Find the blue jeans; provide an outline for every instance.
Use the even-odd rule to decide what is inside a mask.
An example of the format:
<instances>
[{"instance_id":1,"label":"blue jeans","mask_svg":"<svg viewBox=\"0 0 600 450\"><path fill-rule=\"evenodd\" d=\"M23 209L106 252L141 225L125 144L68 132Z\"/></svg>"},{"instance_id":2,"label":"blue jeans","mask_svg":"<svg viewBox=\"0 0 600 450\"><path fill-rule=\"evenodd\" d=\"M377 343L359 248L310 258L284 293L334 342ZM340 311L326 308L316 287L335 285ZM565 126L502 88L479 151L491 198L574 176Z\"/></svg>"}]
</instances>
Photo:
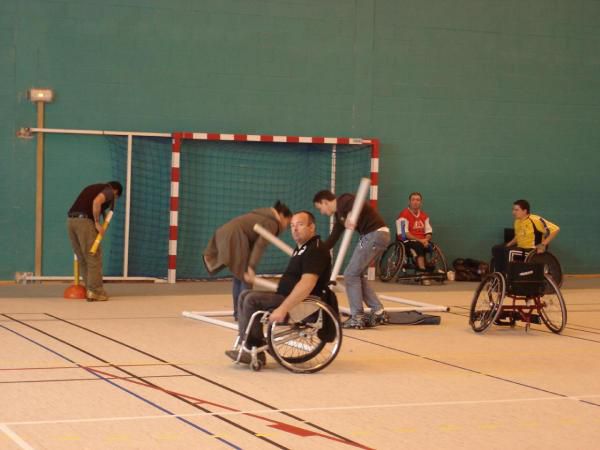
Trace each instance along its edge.
<instances>
[{"instance_id":1,"label":"blue jeans","mask_svg":"<svg viewBox=\"0 0 600 450\"><path fill-rule=\"evenodd\" d=\"M241 292L245 290L250 289L250 286L243 281L235 277L233 279L233 286L232 290L234 318L237 320L238 316L238 299Z\"/></svg>"},{"instance_id":2,"label":"blue jeans","mask_svg":"<svg viewBox=\"0 0 600 450\"><path fill-rule=\"evenodd\" d=\"M381 231L375 231L360 237L359 241L344 272L344 279L352 316L364 313L363 302L375 312L383 309L383 305L379 300L376 294L370 286L367 279L364 275L371 262L381 255L390 243L390 236L389 232Z\"/></svg>"}]
</instances>

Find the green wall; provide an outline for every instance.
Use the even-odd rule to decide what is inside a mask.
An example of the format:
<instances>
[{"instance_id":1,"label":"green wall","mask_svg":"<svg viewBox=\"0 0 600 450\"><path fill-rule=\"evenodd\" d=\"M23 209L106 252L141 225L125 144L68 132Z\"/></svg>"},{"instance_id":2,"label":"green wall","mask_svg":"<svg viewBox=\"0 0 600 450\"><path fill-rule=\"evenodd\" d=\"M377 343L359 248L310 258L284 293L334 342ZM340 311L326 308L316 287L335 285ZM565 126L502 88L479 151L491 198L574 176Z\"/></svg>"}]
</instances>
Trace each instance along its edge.
<instances>
[{"instance_id":1,"label":"green wall","mask_svg":"<svg viewBox=\"0 0 600 450\"><path fill-rule=\"evenodd\" d=\"M99 1L3 0L0 4L0 226L0 279L11 279L16 271L33 271L35 176L35 141L15 139L18 127L35 125L35 107L24 97L29 87L53 87L57 101L47 107L46 127L151 131L198 130L267 134L376 136L382 140L380 208L391 225L411 190L422 190L437 237L450 260L459 256L487 259L490 246L501 239L501 228L511 225L510 206L516 198L528 198L536 211L563 228L553 248L568 273L600 273L600 212L596 207L600 194L600 74L600 2L589 0L211 0L125 0ZM70 253L65 231L65 212L82 186L111 177L110 155L98 139L49 135L46 148L44 274L66 274L70 269Z\"/></svg>"}]
</instances>

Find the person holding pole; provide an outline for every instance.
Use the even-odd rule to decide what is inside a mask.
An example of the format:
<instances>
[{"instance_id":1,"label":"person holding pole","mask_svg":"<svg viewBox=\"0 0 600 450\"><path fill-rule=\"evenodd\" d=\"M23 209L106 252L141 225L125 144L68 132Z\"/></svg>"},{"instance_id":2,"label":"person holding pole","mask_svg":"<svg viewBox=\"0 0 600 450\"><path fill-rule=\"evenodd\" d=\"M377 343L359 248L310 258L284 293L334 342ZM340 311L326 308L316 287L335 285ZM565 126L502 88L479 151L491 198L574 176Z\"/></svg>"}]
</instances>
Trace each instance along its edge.
<instances>
[{"instance_id":1,"label":"person holding pole","mask_svg":"<svg viewBox=\"0 0 600 450\"><path fill-rule=\"evenodd\" d=\"M305 211L298 211L291 217L291 228L292 236L297 245L293 250L287 267L275 288L275 292L267 292L252 290L246 290L241 293L238 300L239 321L238 326L240 339L245 333L249 322L254 312L264 310L272 311L269 316L269 322L284 322L290 310L310 295L318 296L327 303L337 312L337 301L334 294L330 291L328 284L331 271L331 257L328 250L323 244L316 232L315 218L312 213ZM245 340L247 349L264 345L260 321L255 321ZM233 361L249 364L252 360L249 352L240 353L239 348L225 352ZM262 284L253 273L246 273L246 280L256 285ZM264 364L266 360L265 353L259 353L258 358Z\"/></svg>"},{"instance_id":2,"label":"person holding pole","mask_svg":"<svg viewBox=\"0 0 600 450\"><path fill-rule=\"evenodd\" d=\"M383 305L380 301L364 275L371 262L380 256L387 247L390 241L390 232L383 219L376 210L367 203L363 206L357 220L353 221L350 217L356 198L354 194L346 193L336 197L330 190L323 190L316 193L313 199L314 206L323 215L334 216L334 225L329 237L324 243L329 250L333 248L344 230L356 230L360 236L359 241L344 272L345 287L350 306L351 318L342 324L344 328L362 329L388 323L389 319ZM372 310L367 316L364 312L363 302Z\"/></svg>"},{"instance_id":3,"label":"person holding pole","mask_svg":"<svg viewBox=\"0 0 600 450\"><path fill-rule=\"evenodd\" d=\"M104 222L114 209L115 202L122 195L123 187L118 181L109 181L111 182L89 185L82 190L68 212L67 229L72 248L77 258L83 282L86 288L86 300L91 301L107 301L109 297L103 288L102 275L102 252L100 247L96 249L94 244L97 238L104 235L107 223L101 225L100 218L102 214Z\"/></svg>"},{"instance_id":4,"label":"person holding pole","mask_svg":"<svg viewBox=\"0 0 600 450\"><path fill-rule=\"evenodd\" d=\"M234 319L238 320L238 296L244 290L249 288L248 284L244 282L245 271L253 274L260 260L268 242L252 228L258 223L274 235L279 235L288 227L292 214L290 210L284 203L277 201L273 207L257 209L231 220L220 227L215 231L203 253L203 260L208 273L213 275L225 267L229 268L233 275L233 286L232 290Z\"/></svg>"}]
</instances>

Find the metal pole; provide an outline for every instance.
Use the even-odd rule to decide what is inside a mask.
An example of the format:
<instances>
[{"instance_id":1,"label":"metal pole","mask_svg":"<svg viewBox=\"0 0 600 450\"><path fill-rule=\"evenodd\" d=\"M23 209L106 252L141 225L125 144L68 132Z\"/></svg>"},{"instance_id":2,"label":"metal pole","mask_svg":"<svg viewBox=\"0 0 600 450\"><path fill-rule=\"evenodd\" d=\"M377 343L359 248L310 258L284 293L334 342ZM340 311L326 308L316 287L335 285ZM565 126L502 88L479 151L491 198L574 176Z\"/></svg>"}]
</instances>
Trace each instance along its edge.
<instances>
[{"instance_id":1,"label":"metal pole","mask_svg":"<svg viewBox=\"0 0 600 450\"><path fill-rule=\"evenodd\" d=\"M127 155L127 165L126 186L125 217L124 240L124 248L123 271L123 276L128 277L128 259L129 247L130 225L130 218L131 186L132 162L132 150L133 134L128 134Z\"/></svg>"},{"instance_id":2,"label":"metal pole","mask_svg":"<svg viewBox=\"0 0 600 450\"><path fill-rule=\"evenodd\" d=\"M36 276L41 276L42 272L42 259L43 237L43 185L44 163L44 133L37 133L36 165L36 211L35 234L35 253L34 272ZM37 124L39 128L43 128L44 124L44 102L36 101L37 111Z\"/></svg>"}]
</instances>

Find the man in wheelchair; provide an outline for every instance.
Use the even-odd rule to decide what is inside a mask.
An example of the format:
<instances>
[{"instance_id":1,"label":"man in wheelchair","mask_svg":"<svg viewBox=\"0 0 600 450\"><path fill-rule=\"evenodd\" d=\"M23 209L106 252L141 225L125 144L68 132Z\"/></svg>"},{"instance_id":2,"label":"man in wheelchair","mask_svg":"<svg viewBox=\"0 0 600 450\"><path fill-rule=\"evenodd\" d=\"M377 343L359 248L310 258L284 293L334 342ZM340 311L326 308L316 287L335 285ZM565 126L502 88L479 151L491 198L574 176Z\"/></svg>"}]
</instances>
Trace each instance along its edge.
<instances>
[{"instance_id":1,"label":"man in wheelchair","mask_svg":"<svg viewBox=\"0 0 600 450\"><path fill-rule=\"evenodd\" d=\"M409 203L408 207L401 211L396 221L397 233L397 238L405 243L407 250L416 254L416 263L417 269L424 272L426 270L425 255L431 246L432 230L430 223L429 217L425 212L421 210L422 202L422 195L418 192L414 192L409 195Z\"/></svg>"},{"instance_id":2,"label":"man in wheelchair","mask_svg":"<svg viewBox=\"0 0 600 450\"><path fill-rule=\"evenodd\" d=\"M517 261L523 261L528 254L534 249L538 254L546 252L548 245L557 235L560 229L557 225L539 216L530 213L530 203L526 200L518 200L513 203L512 213L514 218L514 236L510 241L503 244L497 245L492 248L492 270L497 272L506 273L508 262Z\"/></svg>"},{"instance_id":3,"label":"man in wheelchair","mask_svg":"<svg viewBox=\"0 0 600 450\"><path fill-rule=\"evenodd\" d=\"M247 336L244 336L249 323L253 314L258 311L271 311L268 322L285 322L289 311L310 295L319 297L331 306L337 315L338 309L337 301L334 294L329 290L328 285L331 269L331 257L327 248L316 234L316 227L314 215L307 211L300 211L293 215L290 223L292 236L297 245L279 282L276 292L266 292L250 290L243 291L238 299L239 337L238 341L241 346L244 341L247 349L264 346L265 342L260 321L254 320ZM251 353L244 351L240 353L238 348L224 352L234 361L247 364L251 364ZM249 273L245 277L246 282L253 284L255 275ZM266 355L262 352L257 355L263 366L266 360Z\"/></svg>"}]
</instances>

